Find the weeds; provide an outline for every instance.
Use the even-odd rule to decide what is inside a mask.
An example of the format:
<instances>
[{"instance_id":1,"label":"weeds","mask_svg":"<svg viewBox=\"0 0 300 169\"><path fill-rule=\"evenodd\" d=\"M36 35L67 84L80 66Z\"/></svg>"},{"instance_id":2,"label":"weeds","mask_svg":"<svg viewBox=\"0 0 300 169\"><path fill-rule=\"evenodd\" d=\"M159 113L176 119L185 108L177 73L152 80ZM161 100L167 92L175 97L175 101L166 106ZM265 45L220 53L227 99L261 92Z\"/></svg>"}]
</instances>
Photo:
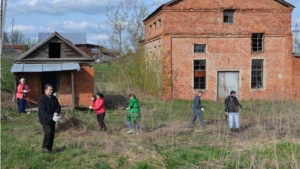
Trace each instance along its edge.
<instances>
[{"instance_id":1,"label":"weeds","mask_svg":"<svg viewBox=\"0 0 300 169\"><path fill-rule=\"evenodd\" d=\"M20 115L16 111L2 107L1 114L1 168L96 168L100 169L119 168L137 169L168 168L188 169L193 168L278 168L300 168L300 103L295 101L242 101L243 108L240 112L241 120L241 133L229 132L228 123L224 118L223 103L204 100L202 103L205 109L203 115L206 128L189 124L192 113L191 106L192 100L180 100L158 101L157 97L146 95L148 92L157 96L161 95L157 90L161 88L157 85L146 91L148 83L137 81L140 77L145 75L145 72L136 72L142 67L135 68L135 63L129 66L131 56L108 65L95 64L96 88L105 94L105 101L107 105L105 121L111 133L100 132L97 125L94 112L87 113L85 109L72 111L66 114L73 119L62 131L56 133L53 154L41 152L41 145L43 137L43 131L38 121L36 112ZM124 122L126 114L121 108L128 105L127 94L132 91L136 92L141 102L142 121L140 123L141 130L139 135L126 135L127 128ZM10 99L2 100L2 105L11 103ZM127 65L127 68L120 68L120 65ZM76 124L83 126L78 128ZM153 85L154 81L148 82Z\"/></svg>"}]
</instances>

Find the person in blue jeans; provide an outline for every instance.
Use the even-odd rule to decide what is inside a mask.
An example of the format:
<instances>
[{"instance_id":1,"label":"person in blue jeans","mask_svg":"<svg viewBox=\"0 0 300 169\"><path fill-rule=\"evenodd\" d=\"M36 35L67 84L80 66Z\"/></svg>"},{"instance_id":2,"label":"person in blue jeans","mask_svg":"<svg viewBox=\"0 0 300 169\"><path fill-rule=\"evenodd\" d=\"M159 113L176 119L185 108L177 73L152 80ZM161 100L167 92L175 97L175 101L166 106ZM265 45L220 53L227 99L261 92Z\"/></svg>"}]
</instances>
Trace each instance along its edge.
<instances>
[{"instance_id":1,"label":"person in blue jeans","mask_svg":"<svg viewBox=\"0 0 300 169\"><path fill-rule=\"evenodd\" d=\"M191 124L194 124L195 121L198 116L198 119L200 123L201 126L204 126L202 115L201 111L204 111L204 109L201 105L201 97L203 94L203 92L202 91L198 91L194 94L196 94L193 100L193 107L192 105L193 112L191 122Z\"/></svg>"},{"instance_id":2,"label":"person in blue jeans","mask_svg":"<svg viewBox=\"0 0 300 169\"><path fill-rule=\"evenodd\" d=\"M229 95L225 100L225 112L227 112L229 117L229 123L230 131L233 131L240 132L239 113L239 108L242 108L242 106L239 102L237 98L235 96L236 93L233 89L230 93L230 97ZM233 128L233 121L235 121L235 131Z\"/></svg>"}]
</instances>

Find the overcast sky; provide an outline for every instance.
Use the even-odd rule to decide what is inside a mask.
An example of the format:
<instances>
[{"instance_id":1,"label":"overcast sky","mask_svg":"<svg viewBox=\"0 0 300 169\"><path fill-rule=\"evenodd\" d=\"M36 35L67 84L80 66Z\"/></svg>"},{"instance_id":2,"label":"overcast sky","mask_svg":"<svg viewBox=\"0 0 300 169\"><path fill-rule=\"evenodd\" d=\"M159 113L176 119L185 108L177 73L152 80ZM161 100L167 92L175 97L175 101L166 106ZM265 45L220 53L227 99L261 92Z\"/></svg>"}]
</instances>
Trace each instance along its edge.
<instances>
[{"instance_id":1,"label":"overcast sky","mask_svg":"<svg viewBox=\"0 0 300 169\"><path fill-rule=\"evenodd\" d=\"M28 37L37 37L39 32L46 32L51 33L55 31L62 33L87 33L88 43L98 44L108 37L99 29L99 25L105 27L104 23L105 17L105 8L109 3L114 4L119 0L8 0L7 11L6 16L5 31L10 33L11 31L12 19L14 19L14 30L20 30ZM296 7L292 15L293 25L300 22L300 0L285 0ZM149 4L156 2L157 6L153 7L150 12L152 12L160 5L171 0L142 0Z\"/></svg>"}]
</instances>

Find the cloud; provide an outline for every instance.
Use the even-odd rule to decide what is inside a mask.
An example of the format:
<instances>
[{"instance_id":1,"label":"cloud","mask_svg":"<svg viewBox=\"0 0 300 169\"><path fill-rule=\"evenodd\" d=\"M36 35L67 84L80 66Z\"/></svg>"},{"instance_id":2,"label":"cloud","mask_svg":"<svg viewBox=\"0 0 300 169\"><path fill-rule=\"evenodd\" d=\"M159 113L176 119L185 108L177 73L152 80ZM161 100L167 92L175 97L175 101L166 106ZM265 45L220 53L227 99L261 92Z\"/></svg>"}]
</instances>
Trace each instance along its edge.
<instances>
[{"instance_id":1,"label":"cloud","mask_svg":"<svg viewBox=\"0 0 300 169\"><path fill-rule=\"evenodd\" d=\"M39 14L57 15L61 15L72 12L87 14L95 14L104 13L105 11L106 6L110 4L114 4L118 1L116 0L20 0L14 3L12 2L8 2L7 11L9 13L30 14L38 13Z\"/></svg>"},{"instance_id":2,"label":"cloud","mask_svg":"<svg viewBox=\"0 0 300 169\"><path fill-rule=\"evenodd\" d=\"M59 22L49 22L44 25L40 26L28 25L14 25L13 29L15 30L19 30L20 31L26 35L27 34L33 35L35 34L37 36L39 32L47 32L51 33L55 31L59 32L60 33L92 33L96 34L100 32L100 30L98 24L93 23L85 21L80 22L76 22L68 20L67 21ZM11 26L6 29L7 32L11 32L12 27Z\"/></svg>"},{"instance_id":3,"label":"cloud","mask_svg":"<svg viewBox=\"0 0 300 169\"><path fill-rule=\"evenodd\" d=\"M91 43L96 44L100 42L108 39L108 35L106 34L99 34L89 37L88 38L88 43Z\"/></svg>"},{"instance_id":4,"label":"cloud","mask_svg":"<svg viewBox=\"0 0 300 169\"><path fill-rule=\"evenodd\" d=\"M87 30L85 29L94 30L99 29L98 26L99 28L98 24L90 23L85 21L81 22L65 21L63 23L63 27L68 30L75 30L82 29Z\"/></svg>"}]
</instances>

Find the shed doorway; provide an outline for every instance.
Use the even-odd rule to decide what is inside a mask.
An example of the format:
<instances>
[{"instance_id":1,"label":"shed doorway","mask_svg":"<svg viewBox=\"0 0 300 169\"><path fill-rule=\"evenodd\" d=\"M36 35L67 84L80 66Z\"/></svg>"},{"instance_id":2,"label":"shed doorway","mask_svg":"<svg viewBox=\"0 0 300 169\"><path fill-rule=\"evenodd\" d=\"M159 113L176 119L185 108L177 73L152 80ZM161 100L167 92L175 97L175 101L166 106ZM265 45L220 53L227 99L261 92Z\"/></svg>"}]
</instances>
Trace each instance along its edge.
<instances>
[{"instance_id":1,"label":"shed doorway","mask_svg":"<svg viewBox=\"0 0 300 169\"><path fill-rule=\"evenodd\" d=\"M218 72L218 92L217 97L218 101L224 101L226 97L230 95L230 91L235 90L233 91L239 92L239 72L225 72L221 71L223 72ZM237 93L236 96L238 98L239 93Z\"/></svg>"},{"instance_id":2,"label":"shed doorway","mask_svg":"<svg viewBox=\"0 0 300 169\"><path fill-rule=\"evenodd\" d=\"M44 94L44 88L46 84L51 84L53 88L53 93L56 92L57 92L57 72L42 72L41 77L41 82L42 80L41 85L42 83L41 89L41 93Z\"/></svg>"}]
</instances>

